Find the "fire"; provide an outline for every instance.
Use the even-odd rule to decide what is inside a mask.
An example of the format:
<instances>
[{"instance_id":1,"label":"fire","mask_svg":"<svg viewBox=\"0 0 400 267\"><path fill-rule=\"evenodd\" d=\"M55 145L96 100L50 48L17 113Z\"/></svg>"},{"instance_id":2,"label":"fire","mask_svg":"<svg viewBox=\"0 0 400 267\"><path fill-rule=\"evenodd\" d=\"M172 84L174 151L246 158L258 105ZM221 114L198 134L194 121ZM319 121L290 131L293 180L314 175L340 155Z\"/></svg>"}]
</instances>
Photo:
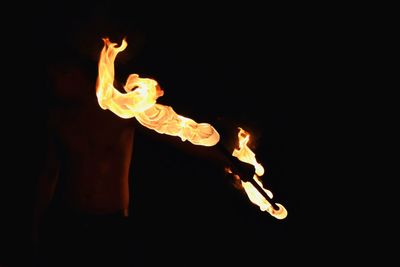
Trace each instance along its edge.
<instances>
[{"instance_id":1,"label":"fire","mask_svg":"<svg viewBox=\"0 0 400 267\"><path fill-rule=\"evenodd\" d=\"M213 126L207 123L198 123L191 119L177 114L170 106L161 105L156 103L158 97L162 96L164 92L155 80L146 78L141 78L136 74L130 74L124 86L125 93L122 93L113 86L114 80L114 62L117 54L123 51L127 47L127 43L125 39L122 40L122 44L118 47L116 43L112 43L108 38L103 38L104 46L101 52L98 67L98 77L96 87L96 93L99 105L104 110L108 109L118 116L126 119L135 117L141 124L162 134L166 134L180 137L183 142L187 140L196 145L209 146L213 146L219 142L220 136Z\"/></svg>"},{"instance_id":2,"label":"fire","mask_svg":"<svg viewBox=\"0 0 400 267\"><path fill-rule=\"evenodd\" d=\"M121 92L114 87L114 62L118 54L126 49L127 43L124 38L120 46L112 42L107 38L103 38L104 46L101 52L98 67L98 75L96 87L96 93L99 105L104 110L108 109L119 117L126 119L135 117L141 124L162 134L166 134L180 137L183 142L187 140L196 145L209 146L213 146L219 142L220 136L213 126L207 123L198 123L191 119L177 114L172 107L156 103L159 96L163 96L164 92L155 80L147 78L141 78L136 74L130 74L123 88L125 92ZM257 185L250 182L241 181L241 184L249 198L251 202L259 206L262 211L267 211L273 216L279 219L284 219L287 215L287 211L281 204L275 203L280 208L276 211L273 206L257 189L258 184L271 200L273 196L272 192L264 188L259 177L263 175L265 171L262 165L256 161L254 152L247 145L251 136L239 127L239 148L233 151L232 155L242 161L251 164L255 167L255 173L253 178ZM240 180L240 176L234 176Z\"/></svg>"},{"instance_id":3,"label":"fire","mask_svg":"<svg viewBox=\"0 0 400 267\"><path fill-rule=\"evenodd\" d=\"M247 145L250 139L250 134L241 128L239 126L238 140L239 138L239 149L235 148L232 154L235 157L244 162L251 164L255 167L255 173L253 177L254 181L262 188L271 199L273 198L272 192L264 188L261 181L259 177L263 175L265 171L262 165L258 163L256 159L255 154ZM277 203L275 204L280 208L277 210L275 210L269 201L263 197L259 191L255 188L251 182L247 182L241 181L241 185L249 198L251 202L259 206L261 211L266 211L276 218L278 219L282 219L286 218L287 214L287 210L281 204ZM235 175L236 178L240 179L239 175Z\"/></svg>"}]
</instances>

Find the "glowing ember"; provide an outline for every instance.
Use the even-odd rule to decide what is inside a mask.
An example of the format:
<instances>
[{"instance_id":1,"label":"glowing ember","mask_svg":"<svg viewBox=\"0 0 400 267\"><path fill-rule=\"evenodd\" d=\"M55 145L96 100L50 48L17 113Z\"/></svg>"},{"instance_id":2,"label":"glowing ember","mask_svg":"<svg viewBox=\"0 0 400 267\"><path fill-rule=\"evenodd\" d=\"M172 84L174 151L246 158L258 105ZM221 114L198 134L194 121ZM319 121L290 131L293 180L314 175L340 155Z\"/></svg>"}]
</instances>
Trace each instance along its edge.
<instances>
[{"instance_id":1,"label":"glowing ember","mask_svg":"<svg viewBox=\"0 0 400 267\"><path fill-rule=\"evenodd\" d=\"M272 192L264 188L261 181L258 177L264 175L264 169L262 165L256 161L255 154L247 145L250 139L250 134L241 128L239 128L238 139L239 137L239 149L234 149L232 155L244 162L251 164L255 167L255 173L253 178L256 183L261 186L268 196L269 196L272 200L273 196ZM275 210L269 201L263 197L261 193L255 188L251 182L247 182L241 181L241 184L251 202L259 206L261 211L266 211L276 218L280 219L284 219L287 215L287 211L284 206L278 203L275 204L280 208L277 210ZM239 175L235 175L236 179L240 179Z\"/></svg>"},{"instance_id":2,"label":"glowing ember","mask_svg":"<svg viewBox=\"0 0 400 267\"><path fill-rule=\"evenodd\" d=\"M209 123L198 123L191 119L179 115L169 106L162 105L156 103L157 98L163 95L163 91L154 79L141 78L136 74L131 74L128 78L124 87L125 93L122 93L113 87L114 79L114 62L118 53L122 51L128 46L125 38L122 43L118 48L116 43L111 43L108 38L103 38L104 46L101 52L98 68L98 78L96 88L96 94L101 108L110 110L121 118L131 118L135 117L141 124L162 134L166 134L180 137L182 141L188 140L195 145L210 146L217 144L220 138L219 133Z\"/></svg>"}]
</instances>

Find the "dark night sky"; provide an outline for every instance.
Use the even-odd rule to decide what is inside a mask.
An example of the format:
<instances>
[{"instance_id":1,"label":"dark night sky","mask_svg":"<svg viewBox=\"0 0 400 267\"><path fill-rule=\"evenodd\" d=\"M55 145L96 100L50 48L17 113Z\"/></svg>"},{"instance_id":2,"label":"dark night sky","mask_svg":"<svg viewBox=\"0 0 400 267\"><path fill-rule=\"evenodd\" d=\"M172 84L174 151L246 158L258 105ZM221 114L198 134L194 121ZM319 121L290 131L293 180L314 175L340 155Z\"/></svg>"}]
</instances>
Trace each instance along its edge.
<instances>
[{"instance_id":1,"label":"dark night sky","mask_svg":"<svg viewBox=\"0 0 400 267\"><path fill-rule=\"evenodd\" d=\"M159 103L172 106L176 112L200 122L210 122L223 134L223 143L233 145L237 127L241 126L252 134L252 148L266 169L263 181L274 194L274 199L286 207L289 214L287 219L280 221L261 211L233 186L231 177L224 174L223 167L209 160L206 148L195 147L174 137L156 134L138 124L134 144L131 187L132 193L131 215L135 220L133 227L143 252L169 253L167 261L174 262L182 252L194 261L202 257L206 262L215 257L220 260L231 259L241 253L249 253L252 246L268 264L267 256L278 251L294 249L308 233L310 227L305 227L304 216L317 222L321 219L309 210L304 210L305 197L299 189L310 182L313 152L307 150L307 143L312 139L322 142L317 132L310 133L308 114L315 112L309 104L309 97L321 83L324 72L315 65L328 57L324 51L326 28L317 26L319 18L291 7L246 6L236 5L221 7L191 4L169 12L165 9L146 9L146 5L135 6L131 3L132 9L92 3L78 8L71 4L56 3L37 7L37 12L22 16L30 25L21 28L19 56L25 60L24 68L33 68L24 78L29 81L21 105L28 110L29 120L19 117L10 121L18 131L10 132L11 137L18 140L23 153L13 148L9 155L13 160L14 178L7 184L11 188L5 197L17 194L18 198L6 207L6 237L3 242L7 251L23 250L29 210L34 183L31 176L38 170L36 159L42 152L43 121L46 115L47 93L41 71L51 62L71 53L94 66L93 75L97 72L97 58L102 46L101 37L108 36L119 44L123 36L128 38L128 48L117 57L117 76L123 81L131 72L156 79L164 90L164 96L158 99ZM22 169L19 160L26 160ZM324 106L324 96L318 105Z\"/></svg>"}]
</instances>

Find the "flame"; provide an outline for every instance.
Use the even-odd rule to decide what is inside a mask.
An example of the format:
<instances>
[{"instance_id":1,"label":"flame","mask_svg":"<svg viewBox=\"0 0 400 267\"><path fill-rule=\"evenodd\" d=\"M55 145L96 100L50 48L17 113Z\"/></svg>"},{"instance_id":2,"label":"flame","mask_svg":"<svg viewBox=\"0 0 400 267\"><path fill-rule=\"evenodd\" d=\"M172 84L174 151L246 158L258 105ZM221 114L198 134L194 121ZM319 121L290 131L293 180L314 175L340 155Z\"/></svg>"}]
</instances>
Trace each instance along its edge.
<instances>
[{"instance_id":1,"label":"flame","mask_svg":"<svg viewBox=\"0 0 400 267\"><path fill-rule=\"evenodd\" d=\"M163 105L157 103L157 98L163 96L164 92L155 80L147 78L141 78L136 74L130 74L123 88L126 92L122 93L114 87L114 62L118 54L126 49L127 43L124 38L120 46L112 42L107 38L103 38L104 46L101 52L98 67L98 75L96 87L96 93L99 105L104 110L108 109L121 118L127 119L135 117L141 124L162 134L166 134L180 137L183 142L187 140L196 145L209 146L213 146L219 142L220 136L213 126L207 123L198 123L191 119L177 114L172 107ZM247 145L250 139L250 134L239 127L239 149L235 149L232 154L240 160L247 163L252 164L255 168L254 180L265 191L271 200L273 196L272 192L264 188L259 177L263 175L265 171L262 165L256 161L255 154ZM243 182L238 175L233 175L240 180L243 188L251 202L259 206L262 211L267 211L273 216L279 219L284 219L287 215L287 211L280 203L275 204L280 208L276 211L269 201L263 197L261 193L255 188L251 182Z\"/></svg>"},{"instance_id":2,"label":"flame","mask_svg":"<svg viewBox=\"0 0 400 267\"><path fill-rule=\"evenodd\" d=\"M220 136L213 126L207 123L198 123L191 119L177 114L170 106L161 105L156 103L157 98L165 93L154 79L141 78L136 74L130 74L124 86L125 93L122 93L113 86L114 80L114 62L117 54L123 51L127 47L127 43L124 38L121 45L118 48L116 43L112 43L108 38L103 38L104 46L101 52L98 67L98 77L96 87L96 93L99 105L104 110L108 109L118 116L125 119L131 118L135 117L141 124L162 134L166 134L180 137L183 142L187 140L196 145L208 146L212 146L218 143Z\"/></svg>"},{"instance_id":3,"label":"flame","mask_svg":"<svg viewBox=\"0 0 400 267\"><path fill-rule=\"evenodd\" d=\"M232 155L236 157L243 162L251 164L255 167L255 173L253 177L256 183L260 185L266 193L272 200L273 197L272 192L264 188L262 183L259 177L263 175L265 171L262 165L258 163L256 159L255 154L247 145L250 139L250 134L241 128L239 126L238 140L239 138L239 149L234 149ZM277 203L275 204L280 208L277 210L275 210L269 201L263 197L261 193L255 188L251 182L240 181L243 188L251 202L259 206L260 210L266 211L276 218L278 219L282 219L286 218L287 214L287 210L281 204ZM237 175L233 175L238 179L241 178Z\"/></svg>"}]
</instances>

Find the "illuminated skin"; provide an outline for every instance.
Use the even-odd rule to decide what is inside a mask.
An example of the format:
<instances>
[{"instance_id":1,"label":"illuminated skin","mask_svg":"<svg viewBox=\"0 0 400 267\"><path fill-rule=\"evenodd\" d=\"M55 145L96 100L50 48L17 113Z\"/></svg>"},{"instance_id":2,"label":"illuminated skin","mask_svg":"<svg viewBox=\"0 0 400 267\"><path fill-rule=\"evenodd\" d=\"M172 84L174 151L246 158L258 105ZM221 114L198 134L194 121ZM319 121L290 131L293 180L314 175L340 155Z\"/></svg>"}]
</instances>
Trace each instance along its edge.
<instances>
[{"instance_id":1,"label":"illuminated skin","mask_svg":"<svg viewBox=\"0 0 400 267\"><path fill-rule=\"evenodd\" d=\"M48 65L50 86L56 96L48 113L47 156L39 180L32 229L32 245L39 262L50 263L39 266L98 266L105 260L128 261L130 256L128 221L129 200L130 196L129 176L132 157L135 120L120 118L99 108L95 93L95 74L96 62L87 68L81 65L82 59L77 62ZM116 262L114 266L126 266ZM64 244L70 248L64 250ZM65 265L60 265L61 258ZM83 264L90 260L90 265Z\"/></svg>"},{"instance_id":2,"label":"illuminated skin","mask_svg":"<svg viewBox=\"0 0 400 267\"><path fill-rule=\"evenodd\" d=\"M204 123L197 123L190 119L176 114L171 107L155 104L156 98L162 95L162 91L155 80L139 78L136 74L130 75L124 88L126 93L122 93L113 88L99 98L99 90L95 91L96 77L86 72L81 63L68 60L48 67L51 85L58 103L49 111L47 156L38 183L38 197L35 209L35 224L39 224L40 219L56 194L60 195L63 207L86 214L111 214L121 212L127 216L129 207L129 170L132 158L134 127L133 117L146 126L158 132L178 136L183 140L188 140L194 144L209 146L216 144L219 140L219 135L211 125ZM111 68L107 68L105 74L104 85L110 86L109 82L114 80L113 63ZM104 109L108 109L113 112L106 112L100 108L99 104ZM62 190L56 190L58 185L62 185ZM102 79L97 78L97 84L101 83Z\"/></svg>"},{"instance_id":3,"label":"illuminated skin","mask_svg":"<svg viewBox=\"0 0 400 267\"><path fill-rule=\"evenodd\" d=\"M128 211L129 197L128 179L132 153L134 132L133 121L119 118L110 112L105 112L99 108L96 97L94 85L95 77L91 77L75 66L62 65L49 67L52 84L59 104L51 110L48 126L50 140L48 146L47 157L43 171L39 181L39 199L37 209L39 217L51 200L58 182L64 187L60 196L64 205L71 209L90 214L108 214L122 211L126 216Z\"/></svg>"}]
</instances>

